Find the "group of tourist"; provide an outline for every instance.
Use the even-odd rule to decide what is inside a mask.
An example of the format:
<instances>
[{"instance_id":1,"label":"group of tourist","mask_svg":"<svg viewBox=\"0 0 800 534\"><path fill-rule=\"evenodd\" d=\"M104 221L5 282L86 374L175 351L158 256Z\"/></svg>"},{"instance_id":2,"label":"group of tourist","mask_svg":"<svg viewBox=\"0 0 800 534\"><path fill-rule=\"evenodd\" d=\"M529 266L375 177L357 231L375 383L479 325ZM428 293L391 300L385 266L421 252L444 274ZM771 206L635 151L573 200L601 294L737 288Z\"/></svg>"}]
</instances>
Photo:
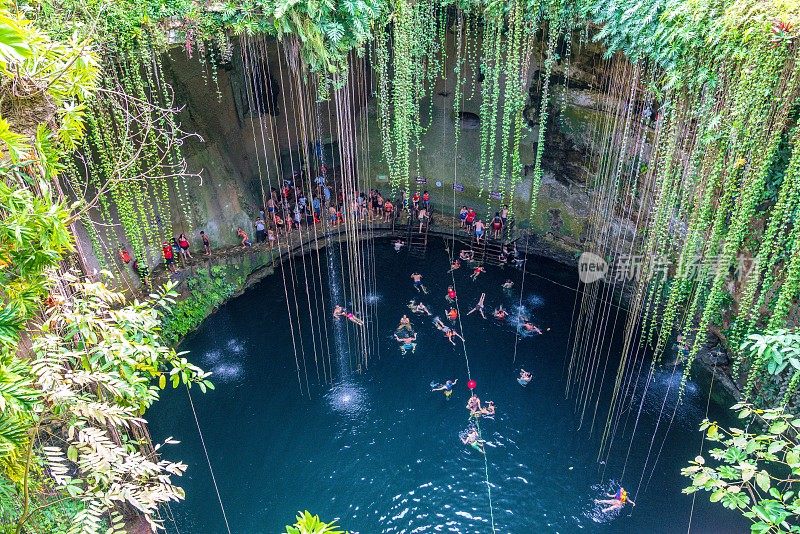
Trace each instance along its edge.
<instances>
[{"instance_id":1,"label":"group of tourist","mask_svg":"<svg viewBox=\"0 0 800 534\"><path fill-rule=\"evenodd\" d=\"M464 229L467 233L475 236L476 242L480 244L484 238L487 231L487 226L481 219L477 217L477 213L474 208L463 205L459 212L460 227ZM488 230L491 234L493 239L500 239L505 231L509 228L509 209L507 205L503 205L501 209L495 213L489 224Z\"/></svg>"}]
</instances>

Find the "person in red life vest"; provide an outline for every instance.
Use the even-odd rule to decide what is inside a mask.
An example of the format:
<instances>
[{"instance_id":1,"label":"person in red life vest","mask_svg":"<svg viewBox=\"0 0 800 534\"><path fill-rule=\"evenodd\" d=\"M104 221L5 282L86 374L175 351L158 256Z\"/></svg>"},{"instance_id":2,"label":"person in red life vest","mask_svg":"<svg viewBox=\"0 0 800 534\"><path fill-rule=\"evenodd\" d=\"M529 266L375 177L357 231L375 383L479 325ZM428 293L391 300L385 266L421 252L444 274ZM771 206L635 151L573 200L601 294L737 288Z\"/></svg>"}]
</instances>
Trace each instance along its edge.
<instances>
[{"instance_id":1,"label":"person in red life vest","mask_svg":"<svg viewBox=\"0 0 800 534\"><path fill-rule=\"evenodd\" d=\"M191 259L192 257L189 250L190 244L185 234L181 233L178 238L178 243L182 254L187 257Z\"/></svg>"},{"instance_id":2,"label":"person in red life vest","mask_svg":"<svg viewBox=\"0 0 800 534\"><path fill-rule=\"evenodd\" d=\"M119 255L121 259L126 265L130 263L131 259L131 254L127 251L126 247L123 246L119 248Z\"/></svg>"},{"instance_id":3,"label":"person in red life vest","mask_svg":"<svg viewBox=\"0 0 800 534\"><path fill-rule=\"evenodd\" d=\"M247 234L241 227L237 227L237 237L241 238L241 243L244 248L247 248L252 246L251 240L250 242Z\"/></svg>"},{"instance_id":4,"label":"person in red life vest","mask_svg":"<svg viewBox=\"0 0 800 534\"><path fill-rule=\"evenodd\" d=\"M456 292L453 287L454 286L448 286L446 298L449 302L454 302L456 299Z\"/></svg>"},{"instance_id":5,"label":"person in red life vest","mask_svg":"<svg viewBox=\"0 0 800 534\"><path fill-rule=\"evenodd\" d=\"M455 322L457 320L458 316L458 312L454 307L450 307L450 309L446 311L446 315L451 322Z\"/></svg>"},{"instance_id":6,"label":"person in red life vest","mask_svg":"<svg viewBox=\"0 0 800 534\"><path fill-rule=\"evenodd\" d=\"M608 494L606 495L612 499L595 499L595 503L600 504L607 504L610 505L600 512L605 513L620 509L626 505L624 504L630 503L635 507L635 502L630 499L626 490L621 486L614 495Z\"/></svg>"},{"instance_id":7,"label":"person in red life vest","mask_svg":"<svg viewBox=\"0 0 800 534\"><path fill-rule=\"evenodd\" d=\"M469 208L467 212L465 220L466 228L467 232L472 232L472 227L476 218L476 213L473 208Z\"/></svg>"},{"instance_id":8,"label":"person in red life vest","mask_svg":"<svg viewBox=\"0 0 800 534\"><path fill-rule=\"evenodd\" d=\"M384 222L389 223L391 219L393 213L394 207L391 201L388 198L384 203L383 210L384 208Z\"/></svg>"},{"instance_id":9,"label":"person in red life vest","mask_svg":"<svg viewBox=\"0 0 800 534\"><path fill-rule=\"evenodd\" d=\"M423 207L427 210L430 210L430 195L428 191L427 190L423 192L422 199L422 203Z\"/></svg>"},{"instance_id":10,"label":"person in red life vest","mask_svg":"<svg viewBox=\"0 0 800 534\"><path fill-rule=\"evenodd\" d=\"M162 250L163 256L165 260L166 265L169 271L176 272L174 261L174 257L172 245L169 242L165 241L162 244Z\"/></svg>"}]
</instances>

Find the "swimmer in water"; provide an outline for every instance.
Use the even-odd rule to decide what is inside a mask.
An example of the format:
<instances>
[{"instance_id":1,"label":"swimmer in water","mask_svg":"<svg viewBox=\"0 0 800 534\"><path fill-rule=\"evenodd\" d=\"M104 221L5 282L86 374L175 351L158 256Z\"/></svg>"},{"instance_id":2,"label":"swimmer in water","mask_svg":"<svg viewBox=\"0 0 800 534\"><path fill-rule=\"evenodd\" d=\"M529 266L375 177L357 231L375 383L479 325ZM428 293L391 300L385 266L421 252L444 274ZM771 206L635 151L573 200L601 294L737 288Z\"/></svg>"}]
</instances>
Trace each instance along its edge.
<instances>
[{"instance_id":1,"label":"swimmer in water","mask_svg":"<svg viewBox=\"0 0 800 534\"><path fill-rule=\"evenodd\" d=\"M399 253L403 246L405 246L405 243L400 239L399 239L393 243L393 244L395 251Z\"/></svg>"},{"instance_id":2,"label":"swimmer in water","mask_svg":"<svg viewBox=\"0 0 800 534\"><path fill-rule=\"evenodd\" d=\"M485 269L481 266L479 265L474 268L471 277L474 282L480 274L485 272Z\"/></svg>"},{"instance_id":3,"label":"swimmer in water","mask_svg":"<svg viewBox=\"0 0 800 534\"><path fill-rule=\"evenodd\" d=\"M456 321L458 317L458 312L456 308L450 307L450 309L446 311L446 315L451 322L455 322Z\"/></svg>"},{"instance_id":4,"label":"swimmer in water","mask_svg":"<svg viewBox=\"0 0 800 534\"><path fill-rule=\"evenodd\" d=\"M451 262L451 267L448 273L450 273L460 268L461 264L459 259L456 259Z\"/></svg>"},{"instance_id":5,"label":"swimmer in water","mask_svg":"<svg viewBox=\"0 0 800 534\"><path fill-rule=\"evenodd\" d=\"M469 429L461 433L460 438L464 445L468 445L480 452L484 453L484 448L483 446L485 442L480 437L480 435L475 427L470 427Z\"/></svg>"},{"instance_id":6,"label":"swimmer in water","mask_svg":"<svg viewBox=\"0 0 800 534\"><path fill-rule=\"evenodd\" d=\"M507 311L503 309L502 303L499 307L494 310L493 315L495 318L501 321L505 320L505 319L508 315Z\"/></svg>"},{"instance_id":7,"label":"swimmer in water","mask_svg":"<svg viewBox=\"0 0 800 534\"><path fill-rule=\"evenodd\" d=\"M594 503L601 504L605 504L610 505L600 512L605 513L623 508L625 504L630 503L635 507L635 502L629 499L627 491L621 486L620 487L615 494L606 494L611 499L595 499Z\"/></svg>"},{"instance_id":8,"label":"swimmer in water","mask_svg":"<svg viewBox=\"0 0 800 534\"><path fill-rule=\"evenodd\" d=\"M415 272L410 277L413 281L414 286L417 291L427 294L428 292L427 288L422 284L422 275Z\"/></svg>"},{"instance_id":9,"label":"swimmer in water","mask_svg":"<svg viewBox=\"0 0 800 534\"><path fill-rule=\"evenodd\" d=\"M452 338L457 337L464 341L464 338L454 330L444 324L439 317L436 317L433 323L436 328L444 333L445 337L455 346L455 342Z\"/></svg>"},{"instance_id":10,"label":"swimmer in water","mask_svg":"<svg viewBox=\"0 0 800 534\"><path fill-rule=\"evenodd\" d=\"M410 350L414 354L417 345L416 342L417 334L413 332L413 336L408 337L399 337L397 331L394 335L394 338L401 344L400 346L401 354L404 355Z\"/></svg>"},{"instance_id":11,"label":"swimmer in water","mask_svg":"<svg viewBox=\"0 0 800 534\"><path fill-rule=\"evenodd\" d=\"M420 314L424 313L430 316L432 314L427 307L427 306L422 303L417 303L412 299L407 306L412 312L416 314Z\"/></svg>"},{"instance_id":12,"label":"swimmer in water","mask_svg":"<svg viewBox=\"0 0 800 534\"><path fill-rule=\"evenodd\" d=\"M409 332L413 331L411 323L409 318L405 315L403 315L400 320L398 327L396 329L398 332L404 329L408 330Z\"/></svg>"},{"instance_id":13,"label":"swimmer in water","mask_svg":"<svg viewBox=\"0 0 800 534\"><path fill-rule=\"evenodd\" d=\"M474 308L470 310L467 314L468 315L476 311L478 311L484 319L486 318L484 312L484 305L485 293L482 293L480 298L478 302Z\"/></svg>"},{"instance_id":14,"label":"swimmer in water","mask_svg":"<svg viewBox=\"0 0 800 534\"><path fill-rule=\"evenodd\" d=\"M533 333L541 335L543 333L541 329L526 319L520 325L524 332L529 333Z\"/></svg>"},{"instance_id":15,"label":"swimmer in water","mask_svg":"<svg viewBox=\"0 0 800 534\"><path fill-rule=\"evenodd\" d=\"M459 258L463 261L472 261L474 254L473 250L465 249L461 250L459 254Z\"/></svg>"},{"instance_id":16,"label":"swimmer in water","mask_svg":"<svg viewBox=\"0 0 800 534\"><path fill-rule=\"evenodd\" d=\"M339 319L341 317L346 315L346 311L342 306L338 305L336 305L333 311L333 316L335 319Z\"/></svg>"},{"instance_id":17,"label":"swimmer in water","mask_svg":"<svg viewBox=\"0 0 800 534\"><path fill-rule=\"evenodd\" d=\"M457 295L455 290L452 286L448 286L447 292L446 299L449 302L454 302L456 299Z\"/></svg>"},{"instance_id":18,"label":"swimmer in water","mask_svg":"<svg viewBox=\"0 0 800 534\"><path fill-rule=\"evenodd\" d=\"M481 402L478 396L473 393L468 400L466 407L470 412L471 415L475 415L480 413L482 408L481 406Z\"/></svg>"},{"instance_id":19,"label":"swimmer in water","mask_svg":"<svg viewBox=\"0 0 800 534\"><path fill-rule=\"evenodd\" d=\"M439 391L443 391L446 398L449 399L452 395L454 385L457 383L457 379L453 380L448 380L443 384L438 385L431 390L432 392Z\"/></svg>"},{"instance_id":20,"label":"swimmer in water","mask_svg":"<svg viewBox=\"0 0 800 534\"><path fill-rule=\"evenodd\" d=\"M532 374L531 373L524 370L525 369L520 369L520 373L518 378L517 379L519 384L523 386L525 386L530 382L532 378Z\"/></svg>"},{"instance_id":21,"label":"swimmer in water","mask_svg":"<svg viewBox=\"0 0 800 534\"><path fill-rule=\"evenodd\" d=\"M346 318L352 322L357 325L362 326L364 325L364 321L351 312L346 312L345 314Z\"/></svg>"},{"instance_id":22,"label":"swimmer in water","mask_svg":"<svg viewBox=\"0 0 800 534\"><path fill-rule=\"evenodd\" d=\"M496 409L493 401L488 401L486 406L481 408L479 411L480 414L484 416L490 416L490 417L495 415Z\"/></svg>"},{"instance_id":23,"label":"swimmer in water","mask_svg":"<svg viewBox=\"0 0 800 534\"><path fill-rule=\"evenodd\" d=\"M508 278L501 286L502 288L506 290L510 290L514 285L514 282L509 279Z\"/></svg>"}]
</instances>

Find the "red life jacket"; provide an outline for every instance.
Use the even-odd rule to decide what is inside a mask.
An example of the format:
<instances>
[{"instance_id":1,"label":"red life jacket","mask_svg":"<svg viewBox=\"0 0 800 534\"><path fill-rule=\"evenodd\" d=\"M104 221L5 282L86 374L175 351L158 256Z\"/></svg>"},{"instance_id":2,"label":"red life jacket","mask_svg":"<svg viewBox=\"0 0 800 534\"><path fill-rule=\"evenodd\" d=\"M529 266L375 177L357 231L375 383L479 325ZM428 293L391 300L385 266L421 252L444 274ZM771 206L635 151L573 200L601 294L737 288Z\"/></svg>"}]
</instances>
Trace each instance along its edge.
<instances>
[{"instance_id":1,"label":"red life jacket","mask_svg":"<svg viewBox=\"0 0 800 534\"><path fill-rule=\"evenodd\" d=\"M120 253L121 258L124 263L127 264L131 261L131 257L128 251L123 249Z\"/></svg>"},{"instance_id":2,"label":"red life jacket","mask_svg":"<svg viewBox=\"0 0 800 534\"><path fill-rule=\"evenodd\" d=\"M447 293L448 297L451 299L455 299L456 297L456 293L454 289L449 289Z\"/></svg>"},{"instance_id":3,"label":"red life jacket","mask_svg":"<svg viewBox=\"0 0 800 534\"><path fill-rule=\"evenodd\" d=\"M173 257L172 247L170 245L166 245L162 247L162 251L165 259L172 259Z\"/></svg>"},{"instance_id":4,"label":"red life jacket","mask_svg":"<svg viewBox=\"0 0 800 534\"><path fill-rule=\"evenodd\" d=\"M476 212L472 210L469 210L466 217L466 222L471 223L473 222L476 216Z\"/></svg>"},{"instance_id":5,"label":"red life jacket","mask_svg":"<svg viewBox=\"0 0 800 534\"><path fill-rule=\"evenodd\" d=\"M428 202L430 197L428 193L424 193L422 199L423 197L423 201Z\"/></svg>"}]
</instances>

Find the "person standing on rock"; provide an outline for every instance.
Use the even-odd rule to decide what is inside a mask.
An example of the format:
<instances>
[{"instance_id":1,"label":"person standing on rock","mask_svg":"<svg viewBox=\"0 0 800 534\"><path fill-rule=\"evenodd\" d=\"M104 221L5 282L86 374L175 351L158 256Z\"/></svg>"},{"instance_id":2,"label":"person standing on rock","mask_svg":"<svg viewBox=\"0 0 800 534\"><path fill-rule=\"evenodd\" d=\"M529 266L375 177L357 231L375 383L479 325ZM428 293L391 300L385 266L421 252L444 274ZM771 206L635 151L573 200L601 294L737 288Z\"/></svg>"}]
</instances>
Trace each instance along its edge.
<instances>
[{"instance_id":1,"label":"person standing on rock","mask_svg":"<svg viewBox=\"0 0 800 534\"><path fill-rule=\"evenodd\" d=\"M259 217L255 222L256 234L256 239L257 243L263 243L266 239L266 226L263 220Z\"/></svg>"}]
</instances>

